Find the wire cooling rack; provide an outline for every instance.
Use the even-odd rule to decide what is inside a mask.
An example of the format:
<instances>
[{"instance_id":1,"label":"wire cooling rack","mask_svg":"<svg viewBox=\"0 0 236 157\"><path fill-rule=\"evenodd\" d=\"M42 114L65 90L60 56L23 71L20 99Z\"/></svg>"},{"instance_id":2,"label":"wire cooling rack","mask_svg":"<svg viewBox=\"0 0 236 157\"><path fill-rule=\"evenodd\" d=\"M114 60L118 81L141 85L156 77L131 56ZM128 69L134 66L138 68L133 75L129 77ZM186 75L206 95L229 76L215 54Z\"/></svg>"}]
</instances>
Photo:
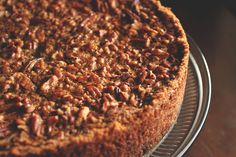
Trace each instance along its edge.
<instances>
[{"instance_id":1,"label":"wire cooling rack","mask_svg":"<svg viewBox=\"0 0 236 157\"><path fill-rule=\"evenodd\" d=\"M181 157L191 145L199 133L203 125L207 115L209 109L211 96L211 82L209 70L205 59L201 51L197 45L192 38L188 35L188 42L189 40L191 54L190 55L190 61L188 69L188 75L183 104L176 123L170 130L169 132L157 146L151 151L143 157Z\"/></svg>"}]
</instances>

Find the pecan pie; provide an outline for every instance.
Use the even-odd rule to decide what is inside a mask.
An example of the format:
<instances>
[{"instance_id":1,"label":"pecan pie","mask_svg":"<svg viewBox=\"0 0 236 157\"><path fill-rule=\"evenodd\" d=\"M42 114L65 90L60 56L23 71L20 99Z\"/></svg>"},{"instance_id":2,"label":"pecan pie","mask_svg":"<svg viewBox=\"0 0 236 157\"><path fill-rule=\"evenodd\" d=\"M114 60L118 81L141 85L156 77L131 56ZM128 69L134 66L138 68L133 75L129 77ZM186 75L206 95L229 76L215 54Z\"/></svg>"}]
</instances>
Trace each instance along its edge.
<instances>
[{"instance_id":1,"label":"pecan pie","mask_svg":"<svg viewBox=\"0 0 236 157\"><path fill-rule=\"evenodd\" d=\"M115 156L141 156L159 142L175 122L183 97L186 80L189 52L189 48L185 34L179 21L169 8L162 6L158 0L0 0L0 157L39 157L60 156L73 157L78 156L82 157Z\"/></svg>"}]
</instances>

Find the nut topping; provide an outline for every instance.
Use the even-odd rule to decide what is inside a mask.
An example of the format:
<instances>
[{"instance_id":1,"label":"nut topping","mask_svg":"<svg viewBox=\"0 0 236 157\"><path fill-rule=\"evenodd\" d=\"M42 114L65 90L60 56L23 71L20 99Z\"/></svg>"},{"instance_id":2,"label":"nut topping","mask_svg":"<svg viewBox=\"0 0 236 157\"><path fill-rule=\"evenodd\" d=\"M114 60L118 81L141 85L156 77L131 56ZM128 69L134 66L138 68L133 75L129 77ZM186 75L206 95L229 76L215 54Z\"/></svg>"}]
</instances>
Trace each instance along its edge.
<instances>
[{"instance_id":1,"label":"nut topping","mask_svg":"<svg viewBox=\"0 0 236 157\"><path fill-rule=\"evenodd\" d=\"M44 142L50 142L56 139L63 139L89 132L94 125L103 126L118 117L112 114L127 108L143 111L145 105L151 105L156 95L176 77L184 54L180 54L184 48L181 34L177 28L176 23L167 18L155 7L153 2L142 0L127 1L123 0L80 0L47 1L49 0L32 1L2 0L0 4L0 137L3 141L9 137L10 144L9 149L22 144L32 143L32 145L38 146ZM0 148L5 148L4 144Z\"/></svg>"}]
</instances>

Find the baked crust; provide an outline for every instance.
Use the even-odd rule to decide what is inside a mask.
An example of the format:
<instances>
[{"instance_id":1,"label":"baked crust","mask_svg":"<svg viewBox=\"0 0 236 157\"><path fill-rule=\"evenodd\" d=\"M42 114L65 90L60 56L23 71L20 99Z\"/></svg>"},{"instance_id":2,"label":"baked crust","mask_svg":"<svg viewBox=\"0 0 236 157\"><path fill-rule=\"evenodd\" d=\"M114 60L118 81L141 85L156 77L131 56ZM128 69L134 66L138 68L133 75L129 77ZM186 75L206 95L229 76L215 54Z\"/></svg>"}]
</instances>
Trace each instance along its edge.
<instances>
[{"instance_id":1,"label":"baked crust","mask_svg":"<svg viewBox=\"0 0 236 157\"><path fill-rule=\"evenodd\" d=\"M16 156L42 156L40 157L59 156L67 157L76 156L84 157L95 156L137 156L141 156L161 141L170 128L175 122L183 100L184 92L186 81L189 56L189 48L186 36L182 27L179 21L169 8L162 6L159 1L153 1L151 2L155 4L157 9L175 25L175 29L179 32L178 41L183 47L183 55L175 79L171 80L154 94L151 104L143 106L142 109L135 109L127 107L123 107L122 109L109 112L108 115L116 114L117 117L129 117L121 122L117 120L110 122L106 127L94 128L90 128L91 130L85 135L72 136L65 140L61 139L49 141L46 145L41 145L37 147L31 147L27 145L27 147L23 145L15 147L9 150L1 150L0 153L1 157Z\"/></svg>"}]
</instances>

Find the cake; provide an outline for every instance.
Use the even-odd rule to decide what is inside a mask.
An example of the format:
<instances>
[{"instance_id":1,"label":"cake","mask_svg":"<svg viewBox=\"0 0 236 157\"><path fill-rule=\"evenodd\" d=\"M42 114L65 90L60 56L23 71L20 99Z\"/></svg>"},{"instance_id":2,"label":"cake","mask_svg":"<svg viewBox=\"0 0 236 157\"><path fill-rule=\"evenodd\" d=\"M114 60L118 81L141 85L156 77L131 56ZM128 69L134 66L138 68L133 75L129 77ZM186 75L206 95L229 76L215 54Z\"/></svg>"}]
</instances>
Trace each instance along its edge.
<instances>
[{"instance_id":1,"label":"cake","mask_svg":"<svg viewBox=\"0 0 236 157\"><path fill-rule=\"evenodd\" d=\"M1 0L0 5L0 157L49 157L53 156L62 157L106 157L110 156L129 157L141 156L158 144L175 122L182 103L186 81L189 56L189 48L185 33L179 21L169 8L162 6L158 0Z\"/></svg>"}]
</instances>

